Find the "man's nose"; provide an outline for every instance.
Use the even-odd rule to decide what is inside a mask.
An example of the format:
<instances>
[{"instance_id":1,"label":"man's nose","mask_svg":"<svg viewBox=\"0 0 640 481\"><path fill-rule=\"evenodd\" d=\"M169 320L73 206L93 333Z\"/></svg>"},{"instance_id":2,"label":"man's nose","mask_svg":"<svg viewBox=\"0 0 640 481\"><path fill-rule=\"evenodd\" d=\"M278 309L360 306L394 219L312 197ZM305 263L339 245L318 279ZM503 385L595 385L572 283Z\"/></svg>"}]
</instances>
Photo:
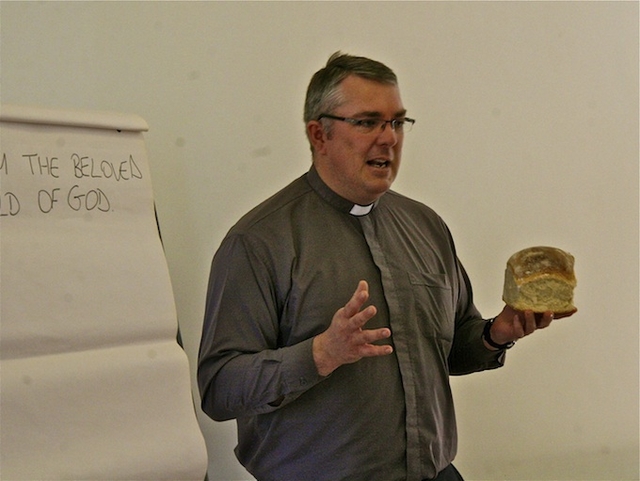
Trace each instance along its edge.
<instances>
[{"instance_id":1,"label":"man's nose","mask_svg":"<svg viewBox=\"0 0 640 481\"><path fill-rule=\"evenodd\" d=\"M382 125L382 129L379 134L377 139L380 144L394 146L398 141L398 134L394 128L392 128L391 124L392 123L388 122Z\"/></svg>"}]
</instances>

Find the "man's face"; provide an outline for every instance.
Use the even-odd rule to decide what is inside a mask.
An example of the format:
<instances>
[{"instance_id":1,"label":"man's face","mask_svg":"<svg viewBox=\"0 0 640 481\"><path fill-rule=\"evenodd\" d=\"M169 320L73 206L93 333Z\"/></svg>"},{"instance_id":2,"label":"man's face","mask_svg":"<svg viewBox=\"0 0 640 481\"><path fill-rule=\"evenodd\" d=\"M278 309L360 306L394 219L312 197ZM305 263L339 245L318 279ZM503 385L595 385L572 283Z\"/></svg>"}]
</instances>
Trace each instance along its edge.
<instances>
[{"instance_id":1,"label":"man's face","mask_svg":"<svg viewBox=\"0 0 640 481\"><path fill-rule=\"evenodd\" d=\"M401 131L395 132L388 123L382 131L378 128L366 134L352 124L336 120L331 120L332 124L327 135L319 122L313 120L306 125L314 148L314 162L319 175L330 188L343 197L355 203L366 205L375 201L390 188L396 177L400 165L403 136ZM344 102L334 111L325 113L337 116L358 119L381 119L390 120L404 117L405 113L397 86L380 83L352 75L346 78L340 85Z\"/></svg>"}]
</instances>

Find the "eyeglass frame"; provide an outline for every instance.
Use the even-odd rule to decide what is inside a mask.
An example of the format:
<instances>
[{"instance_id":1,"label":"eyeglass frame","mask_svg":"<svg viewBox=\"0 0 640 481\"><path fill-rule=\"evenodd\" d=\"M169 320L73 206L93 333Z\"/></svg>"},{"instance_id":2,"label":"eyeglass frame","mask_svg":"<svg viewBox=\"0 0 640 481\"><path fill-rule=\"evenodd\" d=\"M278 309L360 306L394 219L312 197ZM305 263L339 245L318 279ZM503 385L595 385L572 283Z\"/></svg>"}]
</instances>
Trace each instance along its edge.
<instances>
[{"instance_id":1,"label":"eyeglass frame","mask_svg":"<svg viewBox=\"0 0 640 481\"><path fill-rule=\"evenodd\" d=\"M358 119L354 118L337 116L330 114L323 114L325 113L319 115L315 120L319 121L324 118L346 122L355 127L367 128L362 123L374 121L380 124L380 132L384 131L386 127L386 124L390 124L391 129L395 132L400 132L404 133L404 123L408 122L411 127L408 131L410 131L416 121L415 119L407 117L396 119L387 120L378 118L368 118ZM402 128L400 131L396 130L398 122L402 122ZM365 133L371 133L376 131L375 125L370 131Z\"/></svg>"}]
</instances>

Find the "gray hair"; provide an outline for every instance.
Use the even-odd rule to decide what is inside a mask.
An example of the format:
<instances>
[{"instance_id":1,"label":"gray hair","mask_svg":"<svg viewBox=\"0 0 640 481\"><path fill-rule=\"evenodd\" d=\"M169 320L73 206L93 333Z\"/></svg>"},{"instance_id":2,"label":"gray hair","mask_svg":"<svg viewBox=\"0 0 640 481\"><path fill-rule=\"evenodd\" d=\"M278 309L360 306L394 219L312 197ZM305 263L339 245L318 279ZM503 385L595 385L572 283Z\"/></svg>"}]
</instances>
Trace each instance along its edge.
<instances>
[{"instance_id":1,"label":"gray hair","mask_svg":"<svg viewBox=\"0 0 640 481\"><path fill-rule=\"evenodd\" d=\"M330 113L343 102L339 87L340 83L349 76L353 75L385 84L397 85L397 78L394 72L385 65L377 61L362 57L354 56L338 51L330 57L325 67L314 74L308 87L304 107L304 123L315 120L323 113Z\"/></svg>"}]
</instances>

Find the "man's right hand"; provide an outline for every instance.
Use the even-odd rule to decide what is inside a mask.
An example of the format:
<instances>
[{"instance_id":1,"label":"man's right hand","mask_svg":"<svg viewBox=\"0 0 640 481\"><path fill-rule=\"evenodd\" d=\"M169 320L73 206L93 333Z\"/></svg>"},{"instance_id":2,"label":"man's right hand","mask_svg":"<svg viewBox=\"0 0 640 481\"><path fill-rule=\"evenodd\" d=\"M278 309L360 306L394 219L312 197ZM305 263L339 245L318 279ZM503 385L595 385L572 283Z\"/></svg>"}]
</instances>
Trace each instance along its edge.
<instances>
[{"instance_id":1,"label":"man's right hand","mask_svg":"<svg viewBox=\"0 0 640 481\"><path fill-rule=\"evenodd\" d=\"M326 376L342 365L356 362L364 357L382 356L390 354L394 351L391 345L374 345L373 342L391 337L391 332L389 328L369 329L362 328L377 312L375 306L371 305L362 310L360 310L369 297L367 281L361 280L351 299L334 314L331 324L328 329L314 338L313 343L313 354L319 375Z\"/></svg>"}]
</instances>

